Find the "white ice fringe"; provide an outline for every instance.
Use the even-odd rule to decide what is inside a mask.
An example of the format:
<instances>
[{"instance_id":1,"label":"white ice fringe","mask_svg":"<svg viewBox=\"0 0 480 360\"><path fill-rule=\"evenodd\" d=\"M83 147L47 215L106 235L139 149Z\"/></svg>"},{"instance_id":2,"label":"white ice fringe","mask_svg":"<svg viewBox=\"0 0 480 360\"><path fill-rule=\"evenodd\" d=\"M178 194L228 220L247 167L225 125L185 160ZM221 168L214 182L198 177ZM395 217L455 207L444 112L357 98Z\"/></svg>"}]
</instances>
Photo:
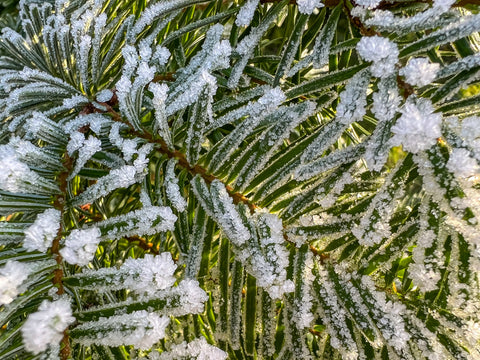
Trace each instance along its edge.
<instances>
[{"instance_id":1,"label":"white ice fringe","mask_svg":"<svg viewBox=\"0 0 480 360\"><path fill-rule=\"evenodd\" d=\"M180 191L178 184L178 180L176 176L174 171L176 162L174 159L170 159L167 164L165 176L165 181L166 193L168 198L177 211L181 212L185 210L187 206L187 202L183 197Z\"/></svg>"},{"instance_id":2,"label":"white ice fringe","mask_svg":"<svg viewBox=\"0 0 480 360\"><path fill-rule=\"evenodd\" d=\"M17 296L22 290L21 285L27 278L30 271L29 267L22 263L15 261L9 260L4 266L0 267L0 306L11 303Z\"/></svg>"},{"instance_id":3,"label":"white ice fringe","mask_svg":"<svg viewBox=\"0 0 480 360\"><path fill-rule=\"evenodd\" d=\"M88 229L75 229L69 234L65 240L65 246L59 251L64 260L69 264L86 265L90 262L97 249L97 247L101 240L100 235L101 235L100 231L96 226Z\"/></svg>"},{"instance_id":4,"label":"white ice fringe","mask_svg":"<svg viewBox=\"0 0 480 360\"><path fill-rule=\"evenodd\" d=\"M367 70L363 70L353 76L351 80L347 84L344 91L340 95L340 102L336 109L337 113L336 115L338 120L347 126L353 122L362 120L362 119L366 112L367 99L366 99L370 76L370 72Z\"/></svg>"},{"instance_id":5,"label":"white ice fringe","mask_svg":"<svg viewBox=\"0 0 480 360\"><path fill-rule=\"evenodd\" d=\"M313 13L315 9L325 6L319 1L321 0L297 0L296 3L298 7L298 9L300 13L309 15Z\"/></svg>"},{"instance_id":6,"label":"white ice fringe","mask_svg":"<svg viewBox=\"0 0 480 360\"><path fill-rule=\"evenodd\" d=\"M2 170L0 173L0 189L14 193L19 193L31 191L35 186L35 185L41 181L41 177L30 169L25 163L21 162L17 153L11 145L0 145L0 167Z\"/></svg>"},{"instance_id":7,"label":"white ice fringe","mask_svg":"<svg viewBox=\"0 0 480 360\"><path fill-rule=\"evenodd\" d=\"M87 270L80 274L74 276L80 283L79 287L84 289L99 290L114 290L127 289L135 292L139 294L151 293L169 288L174 285L176 279L174 275L177 266L173 261L170 252L165 252L155 256L147 254L142 258L135 259L129 258L118 268L102 268L98 270ZM86 285L83 285L83 280L86 280Z\"/></svg>"},{"instance_id":8,"label":"white ice fringe","mask_svg":"<svg viewBox=\"0 0 480 360\"><path fill-rule=\"evenodd\" d=\"M52 302L46 300L42 302L37 312L30 314L21 329L22 336L24 345L26 350L34 354L38 354L46 350L49 345L54 345L59 343L63 337L63 332L75 319L72 315L72 310L68 301L62 299Z\"/></svg>"},{"instance_id":9,"label":"white ice fringe","mask_svg":"<svg viewBox=\"0 0 480 360\"><path fill-rule=\"evenodd\" d=\"M97 138L93 136L89 136L89 138L84 141L82 147L78 149L78 155L76 160L74 168L67 179L70 180L74 178L78 172L80 172L83 167L86 163L96 153L102 150L101 147L101 141Z\"/></svg>"},{"instance_id":10,"label":"white ice fringe","mask_svg":"<svg viewBox=\"0 0 480 360\"><path fill-rule=\"evenodd\" d=\"M214 190L215 195L214 202L214 209L215 217L224 233L235 245L242 245L251 237L249 230L245 227L235 206L232 199L226 190L225 186L219 180L214 180L211 184L211 189Z\"/></svg>"},{"instance_id":11,"label":"white ice fringe","mask_svg":"<svg viewBox=\"0 0 480 360\"><path fill-rule=\"evenodd\" d=\"M371 61L374 63L370 68L372 75L380 78L391 75L395 70L395 65L398 61L399 52L396 44L385 38L378 36L373 36L371 37L362 37L358 43L356 48L361 58L367 61Z\"/></svg>"},{"instance_id":12,"label":"white ice fringe","mask_svg":"<svg viewBox=\"0 0 480 360\"><path fill-rule=\"evenodd\" d=\"M436 63L430 63L429 59L423 58L411 58L405 67L401 69L399 73L405 77L406 82L412 85L417 86L425 86L433 82L440 67L440 65Z\"/></svg>"},{"instance_id":13,"label":"white ice fringe","mask_svg":"<svg viewBox=\"0 0 480 360\"><path fill-rule=\"evenodd\" d=\"M25 237L23 245L27 250L32 251L37 250L45 253L52 244L53 241L57 234L60 227L61 214L59 210L53 209L48 209L42 213L39 214L34 222L29 228L25 230Z\"/></svg>"},{"instance_id":14,"label":"white ice fringe","mask_svg":"<svg viewBox=\"0 0 480 360\"><path fill-rule=\"evenodd\" d=\"M207 343L206 338L199 338L187 343L188 342L183 342L177 345L171 347L170 351L161 353L159 356L158 353L153 353L149 355L150 360L174 360L181 359L212 360L223 360L227 359L227 353L216 347Z\"/></svg>"},{"instance_id":15,"label":"white ice fringe","mask_svg":"<svg viewBox=\"0 0 480 360\"><path fill-rule=\"evenodd\" d=\"M171 132L168 123L165 106L165 102L167 98L168 86L165 84L158 84L153 82L149 84L149 89L153 94L153 98L152 102L155 110L155 128L159 133L159 134L165 141L170 148L173 148L173 142L171 136Z\"/></svg>"},{"instance_id":16,"label":"white ice fringe","mask_svg":"<svg viewBox=\"0 0 480 360\"><path fill-rule=\"evenodd\" d=\"M471 156L470 151L464 148L454 148L451 153L448 161L446 165L449 171L453 172L457 177L464 178L468 178L476 175L480 175L480 168L479 164L476 159Z\"/></svg>"},{"instance_id":17,"label":"white ice fringe","mask_svg":"<svg viewBox=\"0 0 480 360\"><path fill-rule=\"evenodd\" d=\"M163 232L174 228L174 224L177 219L177 217L169 207L147 206L129 213L110 218L96 224L96 226L102 229L109 229L102 235L109 239L117 239L128 236L139 235L153 235L159 232Z\"/></svg>"},{"instance_id":18,"label":"white ice fringe","mask_svg":"<svg viewBox=\"0 0 480 360\"><path fill-rule=\"evenodd\" d=\"M95 200L102 196L106 195L117 188L126 188L142 180L146 174L146 167L148 163L148 159L147 156L153 147L152 144L147 144L135 152L139 155L138 156L132 165L125 165L117 169L111 170L109 174L99 178L95 184L89 187L75 199L73 203L76 205L84 204Z\"/></svg>"},{"instance_id":19,"label":"white ice fringe","mask_svg":"<svg viewBox=\"0 0 480 360\"><path fill-rule=\"evenodd\" d=\"M441 129L442 115L438 113L434 113L434 109L430 100L422 98L415 100L410 96L401 110L402 115L391 129L394 134L390 142L395 146L402 144L404 150L414 153L428 149L437 143L437 138L441 137Z\"/></svg>"},{"instance_id":20,"label":"white ice fringe","mask_svg":"<svg viewBox=\"0 0 480 360\"><path fill-rule=\"evenodd\" d=\"M238 13L235 22L237 26L248 26L251 22L253 18L256 9L258 5L260 0L247 0Z\"/></svg>"},{"instance_id":21,"label":"white ice fringe","mask_svg":"<svg viewBox=\"0 0 480 360\"><path fill-rule=\"evenodd\" d=\"M113 346L132 345L136 348L143 349L149 349L161 339L165 338L165 331L170 321L169 317L165 316L160 316L155 313L142 310L128 314L111 316L107 318L103 318L97 321L87 322L76 327L72 334L81 345L88 346L94 344L108 346ZM75 335L83 333L87 335Z\"/></svg>"},{"instance_id":22,"label":"white ice fringe","mask_svg":"<svg viewBox=\"0 0 480 360\"><path fill-rule=\"evenodd\" d=\"M283 225L281 219L276 215L268 213L258 212L253 219L254 223L258 230L260 246L256 248L253 246L244 247L240 250L236 251L238 258L247 263L247 268L257 279L258 286L264 287L272 299L280 299L284 293L288 293L294 291L294 284L291 280L287 280L287 275L286 270L289 265L289 253L285 246L285 241L283 237Z\"/></svg>"}]
</instances>

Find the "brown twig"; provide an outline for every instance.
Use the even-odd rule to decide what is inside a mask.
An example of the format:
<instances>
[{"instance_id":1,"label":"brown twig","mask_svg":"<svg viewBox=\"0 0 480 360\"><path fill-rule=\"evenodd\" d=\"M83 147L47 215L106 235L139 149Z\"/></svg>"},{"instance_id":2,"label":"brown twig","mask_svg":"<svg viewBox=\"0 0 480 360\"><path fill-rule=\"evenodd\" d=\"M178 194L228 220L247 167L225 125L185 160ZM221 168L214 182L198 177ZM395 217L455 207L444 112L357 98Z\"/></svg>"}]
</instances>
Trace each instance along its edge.
<instances>
[{"instance_id":1,"label":"brown twig","mask_svg":"<svg viewBox=\"0 0 480 360\"><path fill-rule=\"evenodd\" d=\"M68 182L67 179L73 167L73 159L71 158L65 152L63 163L64 170L57 176L57 182L61 193L55 197L53 204L56 209L60 211L62 220L64 214L67 189ZM61 295L65 293L62 279L64 275L63 270L61 266L62 262L62 257L59 252L60 248L60 241L62 237L63 229L61 225L52 243L51 252L59 267L54 270L54 276L52 280L53 283L58 289L56 294ZM61 343L60 358L63 360L67 360L70 356L71 351L68 333L67 329L63 332L63 336Z\"/></svg>"},{"instance_id":2,"label":"brown twig","mask_svg":"<svg viewBox=\"0 0 480 360\"><path fill-rule=\"evenodd\" d=\"M219 180L213 175L208 173L206 169L196 164L190 164L183 153L179 151L170 149L164 140L160 138L154 138L150 133L137 131L129 122L124 121L121 115L113 109L112 105L108 103L100 103L107 108L107 114L111 115L113 120L126 124L130 129L130 133L136 136L144 139L151 143L158 144L157 150L164 154L169 158L177 159L179 165L188 171L194 176L199 174L209 185L215 180ZM231 187L227 185L226 189L236 204L241 202L248 206L251 212L254 212L257 207L256 205L249 201L249 199L242 194L234 191Z\"/></svg>"}]
</instances>

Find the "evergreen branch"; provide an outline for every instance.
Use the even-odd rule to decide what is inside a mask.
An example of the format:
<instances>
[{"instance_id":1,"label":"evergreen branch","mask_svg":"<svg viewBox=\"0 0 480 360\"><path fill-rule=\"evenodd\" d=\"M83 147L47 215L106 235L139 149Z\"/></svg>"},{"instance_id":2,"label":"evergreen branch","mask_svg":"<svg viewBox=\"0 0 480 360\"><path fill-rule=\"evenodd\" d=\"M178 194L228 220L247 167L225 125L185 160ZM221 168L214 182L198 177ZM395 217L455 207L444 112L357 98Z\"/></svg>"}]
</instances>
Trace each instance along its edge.
<instances>
[{"instance_id":1,"label":"evergreen branch","mask_svg":"<svg viewBox=\"0 0 480 360\"><path fill-rule=\"evenodd\" d=\"M73 168L73 159L65 152L63 160L63 164L64 170L60 172L57 178L57 182L60 190L60 194L56 195L53 203L55 208L60 211L60 225L57 234L52 243L51 252L58 265L58 266L54 271L54 276L52 280L53 283L58 289L56 294L61 295L65 293L65 291L62 280L64 273L62 267L62 257L59 252L60 248L60 241L64 232L63 217L65 212L66 194L67 194L68 178ZM70 356L71 351L68 332L68 328L64 330L60 348L60 356L61 360L67 360Z\"/></svg>"}]
</instances>

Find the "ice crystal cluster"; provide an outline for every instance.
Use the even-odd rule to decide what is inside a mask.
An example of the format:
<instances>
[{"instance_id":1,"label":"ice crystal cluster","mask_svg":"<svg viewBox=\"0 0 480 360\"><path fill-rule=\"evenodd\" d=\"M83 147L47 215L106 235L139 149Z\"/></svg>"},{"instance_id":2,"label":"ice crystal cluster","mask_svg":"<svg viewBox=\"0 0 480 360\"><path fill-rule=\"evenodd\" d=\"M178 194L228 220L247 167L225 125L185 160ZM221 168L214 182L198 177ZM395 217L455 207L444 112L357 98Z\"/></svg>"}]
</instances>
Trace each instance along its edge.
<instances>
[{"instance_id":1,"label":"ice crystal cluster","mask_svg":"<svg viewBox=\"0 0 480 360\"><path fill-rule=\"evenodd\" d=\"M480 8L477 0L392 1L366 0L214 0L13 0L2 2L0 52L0 360L29 359L216 360L235 359L339 359L480 360Z\"/></svg>"}]
</instances>

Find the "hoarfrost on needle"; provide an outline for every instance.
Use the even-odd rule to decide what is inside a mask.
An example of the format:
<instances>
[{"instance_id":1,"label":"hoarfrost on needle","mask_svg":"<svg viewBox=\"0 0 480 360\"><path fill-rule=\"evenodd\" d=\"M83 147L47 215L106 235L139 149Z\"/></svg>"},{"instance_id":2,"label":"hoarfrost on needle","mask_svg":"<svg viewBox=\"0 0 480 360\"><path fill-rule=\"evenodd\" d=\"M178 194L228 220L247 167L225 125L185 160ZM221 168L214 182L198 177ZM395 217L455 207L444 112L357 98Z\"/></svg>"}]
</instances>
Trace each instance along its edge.
<instances>
[{"instance_id":1,"label":"hoarfrost on needle","mask_svg":"<svg viewBox=\"0 0 480 360\"><path fill-rule=\"evenodd\" d=\"M4 266L0 268L0 305L10 304L14 299L21 291L21 286L23 282L27 279L29 271L27 266L19 262L9 260Z\"/></svg>"},{"instance_id":2,"label":"hoarfrost on needle","mask_svg":"<svg viewBox=\"0 0 480 360\"><path fill-rule=\"evenodd\" d=\"M372 61L374 66L370 67L372 75L378 77L383 77L391 75L395 70L395 66L398 60L399 51L396 44L385 38L378 36L374 36L370 37L362 37L358 43L356 48L361 58L367 61Z\"/></svg>"},{"instance_id":3,"label":"hoarfrost on needle","mask_svg":"<svg viewBox=\"0 0 480 360\"><path fill-rule=\"evenodd\" d=\"M296 1L298 8L299 12L303 14L312 14L316 8L319 8L325 6L319 1L321 0L298 0Z\"/></svg>"},{"instance_id":4,"label":"hoarfrost on needle","mask_svg":"<svg viewBox=\"0 0 480 360\"><path fill-rule=\"evenodd\" d=\"M30 314L21 329L24 345L27 351L38 354L46 350L49 344L58 344L63 337L63 331L76 319L72 316L72 312L69 301L62 299L52 302L46 300L42 302L37 312Z\"/></svg>"},{"instance_id":5,"label":"hoarfrost on needle","mask_svg":"<svg viewBox=\"0 0 480 360\"><path fill-rule=\"evenodd\" d=\"M67 263L81 265L87 265L90 261L95 253L100 240L100 230L95 227L88 229L74 229L66 239L65 242L65 247L60 250L60 254Z\"/></svg>"},{"instance_id":6,"label":"hoarfrost on needle","mask_svg":"<svg viewBox=\"0 0 480 360\"><path fill-rule=\"evenodd\" d=\"M429 59L423 58L413 58L408 61L406 66L400 70L400 75L405 76L406 82L412 85L420 86L424 86L430 84L436 77L436 75L440 67L440 65L436 63L430 63Z\"/></svg>"},{"instance_id":7,"label":"hoarfrost on needle","mask_svg":"<svg viewBox=\"0 0 480 360\"><path fill-rule=\"evenodd\" d=\"M402 144L405 151L416 153L423 150L426 150L436 144L437 140L441 135L441 124L442 118L441 114L435 113L431 101L423 98L415 100L411 100L411 96L401 110L402 116L398 119L396 123L392 128L394 135L391 140L393 145L398 145Z\"/></svg>"},{"instance_id":8,"label":"hoarfrost on needle","mask_svg":"<svg viewBox=\"0 0 480 360\"><path fill-rule=\"evenodd\" d=\"M27 250L32 251L37 250L45 253L51 245L60 227L60 218L61 214L59 210L53 209L47 209L46 211L38 215L35 221L29 228L25 230L25 237L23 245Z\"/></svg>"},{"instance_id":9,"label":"hoarfrost on needle","mask_svg":"<svg viewBox=\"0 0 480 360\"><path fill-rule=\"evenodd\" d=\"M480 167L476 159L470 156L470 152L466 149L462 148L454 148L451 153L449 159L447 163L447 168L457 176L462 178L466 178L480 174Z\"/></svg>"}]
</instances>

